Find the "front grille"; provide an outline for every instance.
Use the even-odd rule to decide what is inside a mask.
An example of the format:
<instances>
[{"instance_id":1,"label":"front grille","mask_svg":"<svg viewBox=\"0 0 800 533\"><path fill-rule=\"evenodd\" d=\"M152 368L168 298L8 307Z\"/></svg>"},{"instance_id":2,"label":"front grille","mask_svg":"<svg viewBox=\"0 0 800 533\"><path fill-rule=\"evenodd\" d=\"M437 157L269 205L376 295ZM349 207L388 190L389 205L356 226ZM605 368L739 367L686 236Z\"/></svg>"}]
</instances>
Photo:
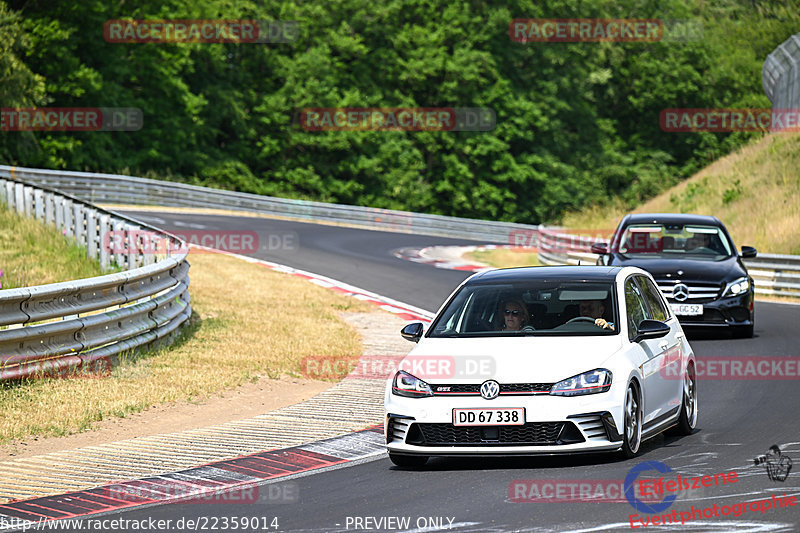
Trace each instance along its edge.
<instances>
[{"instance_id":1,"label":"front grille","mask_svg":"<svg viewBox=\"0 0 800 533\"><path fill-rule=\"evenodd\" d=\"M575 426L570 422L529 422L524 425L508 426L457 427L451 424L443 423L416 423L412 425L419 429L419 441L412 443L422 446L465 446L478 444L492 446L531 445L554 445L561 444L559 437L566 425Z\"/></svg>"},{"instance_id":2,"label":"front grille","mask_svg":"<svg viewBox=\"0 0 800 533\"><path fill-rule=\"evenodd\" d=\"M528 394L545 392L549 392L553 385L552 383L517 383L513 384L505 384L501 385L501 390L500 394Z\"/></svg>"},{"instance_id":3,"label":"front grille","mask_svg":"<svg viewBox=\"0 0 800 533\"><path fill-rule=\"evenodd\" d=\"M509 384L500 384L500 395L528 395L548 393L554 384L551 383L513 383ZM480 395L480 390L481 384L429 384L434 395Z\"/></svg>"},{"instance_id":4,"label":"front grille","mask_svg":"<svg viewBox=\"0 0 800 533\"><path fill-rule=\"evenodd\" d=\"M673 299L673 292L674 286L681 283L687 286L688 290L688 296L684 302L691 303L701 303L716 300L720 295L723 287L721 283L707 282L692 282L676 280L663 280L657 280L657 285L665 297L674 302L679 300Z\"/></svg>"}]
</instances>

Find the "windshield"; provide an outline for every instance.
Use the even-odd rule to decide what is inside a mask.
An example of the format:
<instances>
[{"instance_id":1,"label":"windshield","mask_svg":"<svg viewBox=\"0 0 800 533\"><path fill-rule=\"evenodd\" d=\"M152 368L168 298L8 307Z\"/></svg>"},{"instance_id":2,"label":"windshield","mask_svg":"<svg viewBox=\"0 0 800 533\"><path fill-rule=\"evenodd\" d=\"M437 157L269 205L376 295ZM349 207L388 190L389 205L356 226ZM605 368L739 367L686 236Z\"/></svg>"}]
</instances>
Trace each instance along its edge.
<instances>
[{"instance_id":1,"label":"windshield","mask_svg":"<svg viewBox=\"0 0 800 533\"><path fill-rule=\"evenodd\" d=\"M600 282L531 280L523 282L470 284L462 287L431 326L428 337L466 337L544 335L611 335L617 333L616 297L613 282Z\"/></svg>"},{"instance_id":2,"label":"windshield","mask_svg":"<svg viewBox=\"0 0 800 533\"><path fill-rule=\"evenodd\" d=\"M682 225L640 224L627 226L619 243L619 253L632 257L646 258L650 257L699 259L716 260L729 257L732 253L732 247L725 235L719 227L699 225Z\"/></svg>"}]
</instances>

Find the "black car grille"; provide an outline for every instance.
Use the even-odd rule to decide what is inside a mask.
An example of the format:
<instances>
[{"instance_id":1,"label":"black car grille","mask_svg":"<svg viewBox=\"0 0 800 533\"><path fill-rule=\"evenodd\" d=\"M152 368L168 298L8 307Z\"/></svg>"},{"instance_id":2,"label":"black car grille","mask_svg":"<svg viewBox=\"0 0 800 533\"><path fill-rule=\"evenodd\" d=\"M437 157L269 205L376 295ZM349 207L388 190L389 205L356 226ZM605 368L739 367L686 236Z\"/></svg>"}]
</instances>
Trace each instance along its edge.
<instances>
[{"instance_id":1,"label":"black car grille","mask_svg":"<svg viewBox=\"0 0 800 533\"><path fill-rule=\"evenodd\" d=\"M710 302L718 299L724 286L718 282L687 281L658 279L657 284L663 295L671 302L688 303L699 303ZM673 287L678 284L682 284L686 286L688 290L688 296L684 301L679 301L673 298Z\"/></svg>"},{"instance_id":2,"label":"black car grille","mask_svg":"<svg viewBox=\"0 0 800 533\"><path fill-rule=\"evenodd\" d=\"M554 384L551 383L513 383L509 384L500 384L500 395L527 395L548 393ZM436 395L480 395L480 390L481 384L429 384L435 396Z\"/></svg>"},{"instance_id":3,"label":"black car grille","mask_svg":"<svg viewBox=\"0 0 800 533\"><path fill-rule=\"evenodd\" d=\"M412 424L416 431L409 431L408 443L423 446L464 446L477 444L491 446L532 445L552 445L563 444L558 439L567 424L572 430L575 426L570 422L530 422L523 425L505 426L458 427L448 423L426 423Z\"/></svg>"}]
</instances>

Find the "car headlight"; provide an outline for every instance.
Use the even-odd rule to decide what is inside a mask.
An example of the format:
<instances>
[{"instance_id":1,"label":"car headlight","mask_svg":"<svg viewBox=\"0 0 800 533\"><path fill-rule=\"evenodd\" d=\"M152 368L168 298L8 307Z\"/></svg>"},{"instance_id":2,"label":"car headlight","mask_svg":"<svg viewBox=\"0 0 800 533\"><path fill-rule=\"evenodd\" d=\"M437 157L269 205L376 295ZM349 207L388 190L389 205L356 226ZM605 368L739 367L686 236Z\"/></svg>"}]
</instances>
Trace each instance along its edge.
<instances>
[{"instance_id":1,"label":"car headlight","mask_svg":"<svg viewBox=\"0 0 800 533\"><path fill-rule=\"evenodd\" d=\"M433 396L433 393L429 385L424 381L404 371L400 370L396 374L393 380L392 387L392 393L399 396L410 397L415 398Z\"/></svg>"},{"instance_id":2,"label":"car headlight","mask_svg":"<svg viewBox=\"0 0 800 533\"><path fill-rule=\"evenodd\" d=\"M610 389L612 380L612 373L606 369L596 369L561 381L555 384L550 391L550 395L573 396L599 393L608 391Z\"/></svg>"},{"instance_id":3,"label":"car headlight","mask_svg":"<svg viewBox=\"0 0 800 533\"><path fill-rule=\"evenodd\" d=\"M749 288L749 282L746 277L742 277L735 280L727 284L722 296L736 296L745 293Z\"/></svg>"}]
</instances>

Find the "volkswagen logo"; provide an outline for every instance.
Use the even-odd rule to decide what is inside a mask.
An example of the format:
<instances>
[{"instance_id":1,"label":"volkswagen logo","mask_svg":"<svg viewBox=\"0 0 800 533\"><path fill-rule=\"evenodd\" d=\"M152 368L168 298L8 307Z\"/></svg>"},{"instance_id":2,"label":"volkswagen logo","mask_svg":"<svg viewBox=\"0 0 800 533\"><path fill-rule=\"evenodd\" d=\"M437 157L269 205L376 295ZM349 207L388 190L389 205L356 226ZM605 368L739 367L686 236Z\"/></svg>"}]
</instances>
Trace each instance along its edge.
<instances>
[{"instance_id":1,"label":"volkswagen logo","mask_svg":"<svg viewBox=\"0 0 800 533\"><path fill-rule=\"evenodd\" d=\"M485 399L490 400L495 398L499 395L500 389L499 383L493 380L489 380L484 382L481 386L480 390L481 396Z\"/></svg>"},{"instance_id":2,"label":"volkswagen logo","mask_svg":"<svg viewBox=\"0 0 800 533\"><path fill-rule=\"evenodd\" d=\"M672 293L672 297L677 301L682 302L686 300L689 295L689 289L685 284L679 283L673 287Z\"/></svg>"}]
</instances>

